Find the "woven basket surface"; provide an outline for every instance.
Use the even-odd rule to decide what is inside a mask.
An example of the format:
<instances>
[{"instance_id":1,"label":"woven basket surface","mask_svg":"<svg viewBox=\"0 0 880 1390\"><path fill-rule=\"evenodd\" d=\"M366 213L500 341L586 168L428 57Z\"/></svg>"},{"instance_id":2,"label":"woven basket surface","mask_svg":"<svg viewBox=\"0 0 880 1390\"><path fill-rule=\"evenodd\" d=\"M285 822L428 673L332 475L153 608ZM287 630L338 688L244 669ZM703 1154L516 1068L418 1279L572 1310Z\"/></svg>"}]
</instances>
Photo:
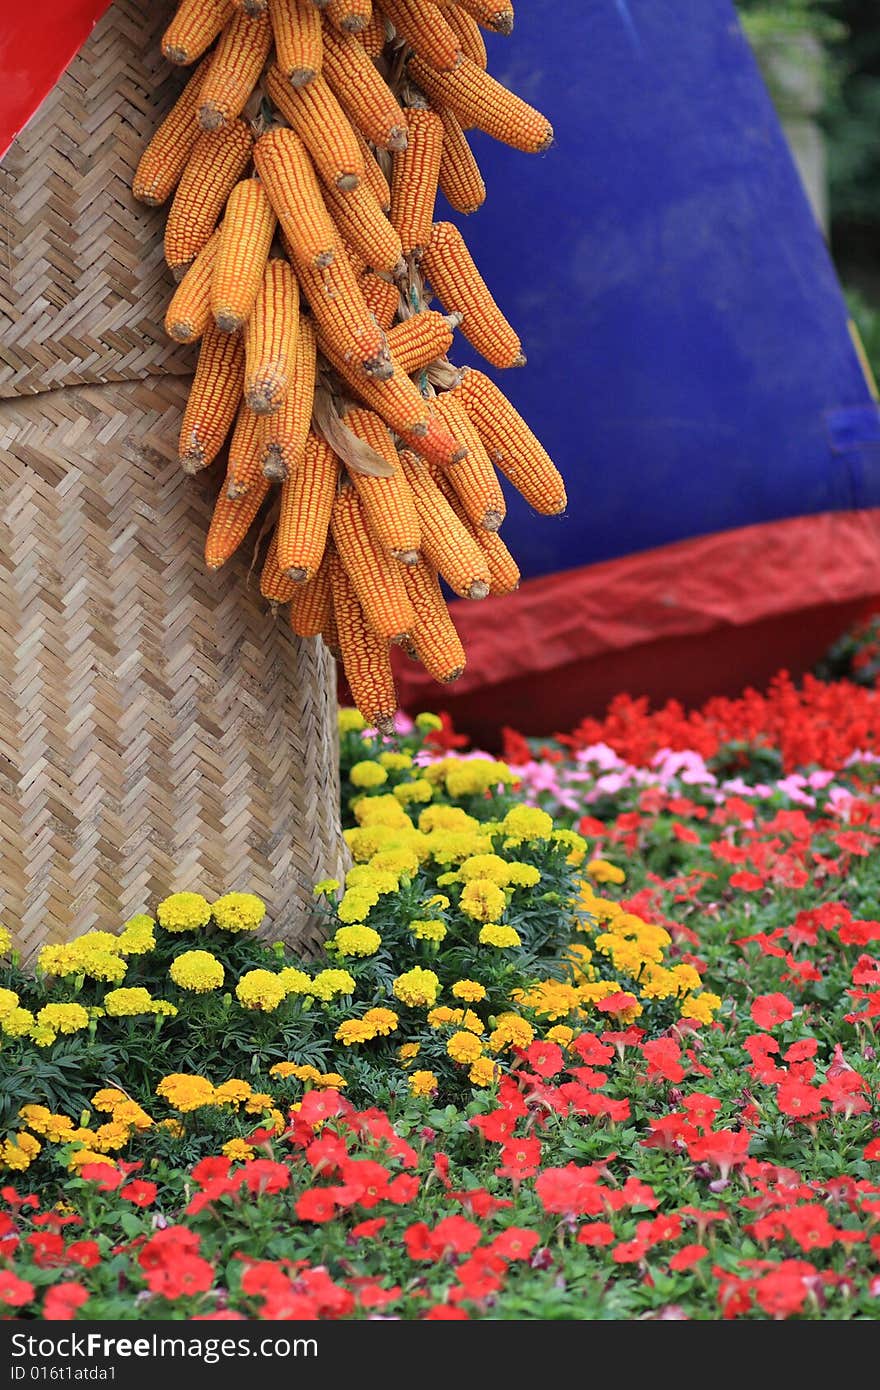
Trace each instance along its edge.
<instances>
[{"instance_id":1,"label":"woven basket surface","mask_svg":"<svg viewBox=\"0 0 880 1390\"><path fill-rule=\"evenodd\" d=\"M176 465L177 438L192 365L191 353L169 344L160 327L172 283L162 261L162 214L133 202L127 187L144 141L181 86L180 74L166 80L157 44L172 6L150 0L117 0L1 167L4 269L0 280L0 606L0 917L27 953L95 927L112 928L174 889L254 891L268 903L271 933L310 946L319 938L311 885L341 870L333 665L320 643L300 642L259 596L258 572L250 573L256 537L219 574L207 574L201 555L222 462L194 481Z\"/></svg>"}]
</instances>

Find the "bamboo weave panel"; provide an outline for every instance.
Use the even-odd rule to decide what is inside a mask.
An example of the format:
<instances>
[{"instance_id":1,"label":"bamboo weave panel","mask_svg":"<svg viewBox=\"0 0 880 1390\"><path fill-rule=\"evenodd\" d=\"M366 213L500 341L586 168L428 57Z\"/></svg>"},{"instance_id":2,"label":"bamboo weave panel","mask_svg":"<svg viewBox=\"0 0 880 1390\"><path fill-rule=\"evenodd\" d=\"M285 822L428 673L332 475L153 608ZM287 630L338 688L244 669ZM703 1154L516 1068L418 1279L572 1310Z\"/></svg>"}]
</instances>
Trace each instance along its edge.
<instances>
[{"instance_id":1,"label":"bamboo weave panel","mask_svg":"<svg viewBox=\"0 0 880 1390\"><path fill-rule=\"evenodd\" d=\"M183 373L192 371L192 354L168 341L161 326L173 283L163 258L163 232L167 208L149 209L133 201L129 181L145 144L183 86L190 70L174 70L160 54L160 38L175 7L171 0L116 0L3 160L0 170L0 398L68 385L129 380L159 370Z\"/></svg>"},{"instance_id":2,"label":"bamboo weave panel","mask_svg":"<svg viewBox=\"0 0 880 1390\"><path fill-rule=\"evenodd\" d=\"M339 873L338 772L332 664L321 643L300 642L260 599L256 574L247 581L250 552L214 575L206 574L201 553L217 480L187 480L176 463L176 436L188 382L155 376L144 382L63 390L0 404L0 916L28 953L96 926L113 927L177 887L216 895L231 888L257 892L268 902L273 933L308 944L318 938L311 887L320 877Z\"/></svg>"}]
</instances>

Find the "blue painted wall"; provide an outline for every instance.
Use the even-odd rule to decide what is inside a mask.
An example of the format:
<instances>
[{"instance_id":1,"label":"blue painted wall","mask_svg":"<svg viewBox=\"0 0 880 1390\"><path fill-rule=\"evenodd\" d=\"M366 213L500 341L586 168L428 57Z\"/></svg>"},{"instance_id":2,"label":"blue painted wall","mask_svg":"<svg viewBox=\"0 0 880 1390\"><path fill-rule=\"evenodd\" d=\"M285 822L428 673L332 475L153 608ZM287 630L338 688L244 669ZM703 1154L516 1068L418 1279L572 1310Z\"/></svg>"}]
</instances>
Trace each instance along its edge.
<instances>
[{"instance_id":1,"label":"blue painted wall","mask_svg":"<svg viewBox=\"0 0 880 1390\"><path fill-rule=\"evenodd\" d=\"M489 190L486 205L469 219L440 210L458 222L499 303L520 332L529 363L523 370L493 373L552 453L567 479L571 507L566 518L540 520L515 496L503 533L527 577L615 557L710 531L825 510L880 506L880 422L848 335L845 303L770 102L729 0L521 0L512 38L489 37L490 70L552 119L557 143L546 156L521 155L473 131L471 138ZM460 336L452 359L483 365Z\"/></svg>"}]
</instances>

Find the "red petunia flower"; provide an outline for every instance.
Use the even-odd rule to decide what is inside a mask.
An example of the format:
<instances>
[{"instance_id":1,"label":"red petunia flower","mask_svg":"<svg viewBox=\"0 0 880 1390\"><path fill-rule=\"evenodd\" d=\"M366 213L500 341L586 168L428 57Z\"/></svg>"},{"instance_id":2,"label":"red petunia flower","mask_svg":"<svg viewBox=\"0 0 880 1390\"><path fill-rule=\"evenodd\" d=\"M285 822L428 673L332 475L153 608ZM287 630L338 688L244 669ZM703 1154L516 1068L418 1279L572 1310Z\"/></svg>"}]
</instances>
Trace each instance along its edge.
<instances>
[{"instance_id":1,"label":"red petunia flower","mask_svg":"<svg viewBox=\"0 0 880 1390\"><path fill-rule=\"evenodd\" d=\"M669 1259L669 1268L674 1271L679 1272L687 1271L703 1260L709 1253L708 1248L701 1244L689 1244L680 1249Z\"/></svg>"},{"instance_id":2,"label":"red petunia flower","mask_svg":"<svg viewBox=\"0 0 880 1390\"><path fill-rule=\"evenodd\" d=\"M794 1012L794 1007L791 1001L784 995L780 993L770 993L756 997L751 1006L750 1013L753 1022L760 1028L771 1029L791 1019Z\"/></svg>"},{"instance_id":3,"label":"red petunia flower","mask_svg":"<svg viewBox=\"0 0 880 1390\"><path fill-rule=\"evenodd\" d=\"M490 1249L506 1261L516 1261L529 1259L534 1249L539 1243L540 1238L537 1232L519 1227L510 1227L492 1241Z\"/></svg>"},{"instance_id":4,"label":"red petunia flower","mask_svg":"<svg viewBox=\"0 0 880 1390\"><path fill-rule=\"evenodd\" d=\"M120 1197L139 1207L145 1207L150 1205L155 1201L158 1191L157 1185L151 1181L139 1180L134 1180L120 1189Z\"/></svg>"},{"instance_id":5,"label":"red petunia flower","mask_svg":"<svg viewBox=\"0 0 880 1390\"><path fill-rule=\"evenodd\" d=\"M611 1225L604 1221L594 1221L580 1228L576 1239L577 1243L590 1247L603 1247L614 1243L616 1237Z\"/></svg>"},{"instance_id":6,"label":"red petunia flower","mask_svg":"<svg viewBox=\"0 0 880 1390\"><path fill-rule=\"evenodd\" d=\"M31 1301L34 1296L34 1286L29 1282L16 1276L12 1271L0 1269L0 1303L14 1308L23 1306Z\"/></svg>"},{"instance_id":7,"label":"red petunia flower","mask_svg":"<svg viewBox=\"0 0 880 1390\"><path fill-rule=\"evenodd\" d=\"M48 1321L56 1321L73 1320L79 1308L87 1302L90 1295L84 1286L77 1282L70 1281L60 1283L48 1289L44 1299L42 1313L44 1319Z\"/></svg>"},{"instance_id":8,"label":"red petunia flower","mask_svg":"<svg viewBox=\"0 0 880 1390\"><path fill-rule=\"evenodd\" d=\"M642 1051L648 1064L647 1074L649 1078L658 1077L676 1084L684 1079L686 1072L681 1065L681 1048L672 1038L660 1038L642 1043Z\"/></svg>"},{"instance_id":9,"label":"red petunia flower","mask_svg":"<svg viewBox=\"0 0 880 1390\"><path fill-rule=\"evenodd\" d=\"M294 1209L299 1220L322 1224L334 1219L337 1213L337 1203L331 1190L326 1188L310 1188L304 1190L297 1199Z\"/></svg>"},{"instance_id":10,"label":"red petunia flower","mask_svg":"<svg viewBox=\"0 0 880 1390\"><path fill-rule=\"evenodd\" d=\"M212 1287L214 1276L213 1266L200 1256L186 1252L179 1254L158 1266L144 1271L145 1282L150 1290L170 1300L205 1292Z\"/></svg>"},{"instance_id":11,"label":"red petunia flower","mask_svg":"<svg viewBox=\"0 0 880 1390\"><path fill-rule=\"evenodd\" d=\"M531 1068L539 1075L548 1079L557 1075L563 1068L564 1056L561 1048L557 1044L535 1040L528 1048L523 1055Z\"/></svg>"}]
</instances>

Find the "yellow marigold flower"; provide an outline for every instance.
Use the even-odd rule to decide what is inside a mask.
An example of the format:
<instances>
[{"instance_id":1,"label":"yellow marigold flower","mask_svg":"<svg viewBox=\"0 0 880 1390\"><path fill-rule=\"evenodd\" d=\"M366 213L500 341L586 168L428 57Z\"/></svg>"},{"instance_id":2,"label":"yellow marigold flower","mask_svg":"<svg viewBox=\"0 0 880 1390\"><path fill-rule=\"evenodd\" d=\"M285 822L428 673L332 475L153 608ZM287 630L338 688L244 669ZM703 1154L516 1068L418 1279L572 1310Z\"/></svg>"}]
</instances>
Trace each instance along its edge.
<instances>
[{"instance_id":1,"label":"yellow marigold flower","mask_svg":"<svg viewBox=\"0 0 880 1390\"><path fill-rule=\"evenodd\" d=\"M624 870L604 859L593 859L586 866L586 872L599 883L607 883L622 884L626 878Z\"/></svg>"},{"instance_id":2,"label":"yellow marigold flower","mask_svg":"<svg viewBox=\"0 0 880 1390\"><path fill-rule=\"evenodd\" d=\"M385 751L380 754L377 760L382 767L389 771L403 771L409 769L413 764L412 756L408 753L389 751Z\"/></svg>"},{"instance_id":3,"label":"yellow marigold flower","mask_svg":"<svg viewBox=\"0 0 880 1390\"><path fill-rule=\"evenodd\" d=\"M159 1123L158 1128L164 1129L174 1138L178 1139L183 1137L185 1133L185 1127L180 1121L174 1118L166 1118Z\"/></svg>"},{"instance_id":4,"label":"yellow marigold flower","mask_svg":"<svg viewBox=\"0 0 880 1390\"><path fill-rule=\"evenodd\" d=\"M33 1013L25 1008L17 1007L12 1009L0 1018L0 1031L11 1037L18 1037L26 1035L33 1029L35 1022ZM54 1037L50 1041L54 1041Z\"/></svg>"},{"instance_id":5,"label":"yellow marigold flower","mask_svg":"<svg viewBox=\"0 0 880 1390\"><path fill-rule=\"evenodd\" d=\"M156 1094L166 1100L176 1110L185 1113L214 1103L215 1088L207 1079L197 1074L175 1073L163 1077L156 1088Z\"/></svg>"},{"instance_id":6,"label":"yellow marigold flower","mask_svg":"<svg viewBox=\"0 0 880 1390\"><path fill-rule=\"evenodd\" d=\"M686 964L680 964L672 967L670 971L676 982L676 990L682 994L699 991L702 981L700 974L693 966Z\"/></svg>"},{"instance_id":7,"label":"yellow marigold flower","mask_svg":"<svg viewBox=\"0 0 880 1390\"><path fill-rule=\"evenodd\" d=\"M469 1009L465 1009L463 1013L462 1026L465 1030L481 1035L485 1032L485 1026L483 1022L473 1010Z\"/></svg>"},{"instance_id":8,"label":"yellow marigold flower","mask_svg":"<svg viewBox=\"0 0 880 1390\"><path fill-rule=\"evenodd\" d=\"M549 839L553 832L553 820L547 813L537 808L524 805L517 805L507 812L502 822L502 829L506 835L520 841L528 841Z\"/></svg>"},{"instance_id":9,"label":"yellow marigold flower","mask_svg":"<svg viewBox=\"0 0 880 1390\"><path fill-rule=\"evenodd\" d=\"M51 1029L58 1033L72 1034L89 1026L89 1016L87 1010L81 1005L74 1003L59 1003L44 1005L36 1015L37 1026Z\"/></svg>"},{"instance_id":10,"label":"yellow marigold flower","mask_svg":"<svg viewBox=\"0 0 880 1390\"><path fill-rule=\"evenodd\" d=\"M366 722L362 715L355 708L340 708L337 717L338 728L341 735L351 732L360 732L366 728Z\"/></svg>"},{"instance_id":11,"label":"yellow marigold flower","mask_svg":"<svg viewBox=\"0 0 880 1390\"><path fill-rule=\"evenodd\" d=\"M478 1002L485 998L487 992L484 986L478 982L468 979L463 979L454 983L451 988L452 994L456 997L470 1003Z\"/></svg>"},{"instance_id":12,"label":"yellow marigold flower","mask_svg":"<svg viewBox=\"0 0 880 1390\"><path fill-rule=\"evenodd\" d=\"M446 911L451 905L449 898L443 894L435 894L425 901L425 907L437 911Z\"/></svg>"},{"instance_id":13,"label":"yellow marigold flower","mask_svg":"<svg viewBox=\"0 0 880 1390\"><path fill-rule=\"evenodd\" d=\"M498 1064L488 1057L479 1057L474 1061L469 1070L468 1076L471 1083L479 1088L485 1088L494 1084L498 1078L500 1071Z\"/></svg>"},{"instance_id":14,"label":"yellow marigold flower","mask_svg":"<svg viewBox=\"0 0 880 1390\"><path fill-rule=\"evenodd\" d=\"M314 885L313 892L314 896L329 896L339 889L340 885L340 881L335 878L324 878Z\"/></svg>"},{"instance_id":15,"label":"yellow marigold flower","mask_svg":"<svg viewBox=\"0 0 880 1390\"><path fill-rule=\"evenodd\" d=\"M292 1062L279 1062L271 1066L269 1070L270 1076L275 1076L282 1079L286 1079L292 1076L302 1079L306 1079L299 1076L300 1071L305 1070L311 1071L317 1076L317 1070L313 1068L304 1068Z\"/></svg>"},{"instance_id":16,"label":"yellow marigold flower","mask_svg":"<svg viewBox=\"0 0 880 1390\"><path fill-rule=\"evenodd\" d=\"M363 789L371 789L382 785L388 781L388 771L376 761L370 760L362 760L352 766L349 773L349 778L353 786Z\"/></svg>"},{"instance_id":17,"label":"yellow marigold flower","mask_svg":"<svg viewBox=\"0 0 880 1390\"><path fill-rule=\"evenodd\" d=\"M361 924L378 901L380 895L373 890L362 885L355 889L350 889L345 892L337 908L337 915L344 924Z\"/></svg>"},{"instance_id":18,"label":"yellow marigold flower","mask_svg":"<svg viewBox=\"0 0 880 1390\"><path fill-rule=\"evenodd\" d=\"M416 1070L409 1075L408 1082L410 1093L415 1097L426 1097L435 1093L439 1087L439 1082L435 1072L428 1070Z\"/></svg>"},{"instance_id":19,"label":"yellow marigold flower","mask_svg":"<svg viewBox=\"0 0 880 1390\"><path fill-rule=\"evenodd\" d=\"M391 793L385 793L374 796L359 798L353 807L354 814L359 826L400 830L414 829L413 823L410 817Z\"/></svg>"},{"instance_id":20,"label":"yellow marigold flower","mask_svg":"<svg viewBox=\"0 0 880 1390\"><path fill-rule=\"evenodd\" d=\"M19 1007L19 996L15 991L3 988L0 988L0 1021L8 1016L11 1012Z\"/></svg>"},{"instance_id":21,"label":"yellow marigold flower","mask_svg":"<svg viewBox=\"0 0 880 1390\"><path fill-rule=\"evenodd\" d=\"M10 931L5 927L0 924L0 955L4 955L10 951L12 944L12 936Z\"/></svg>"},{"instance_id":22,"label":"yellow marigold flower","mask_svg":"<svg viewBox=\"0 0 880 1390\"><path fill-rule=\"evenodd\" d=\"M583 1003L595 1003L622 991L620 984L612 980L597 980L597 981L580 986L577 993Z\"/></svg>"},{"instance_id":23,"label":"yellow marigold flower","mask_svg":"<svg viewBox=\"0 0 880 1390\"><path fill-rule=\"evenodd\" d=\"M165 1001L155 1000L144 987L131 987L112 990L105 994L103 1002L107 1015L113 1017L135 1016L149 1014L176 1014L177 1010L175 1006Z\"/></svg>"},{"instance_id":24,"label":"yellow marigold flower","mask_svg":"<svg viewBox=\"0 0 880 1390\"><path fill-rule=\"evenodd\" d=\"M59 945L51 945L43 947L39 952L37 958L37 970L41 973L64 978L79 971L80 967L79 957L72 943L66 943Z\"/></svg>"},{"instance_id":25,"label":"yellow marigold flower","mask_svg":"<svg viewBox=\"0 0 880 1390\"><path fill-rule=\"evenodd\" d=\"M415 726L422 732L437 732L442 730L443 726L443 721L436 714L429 712L421 712L415 718Z\"/></svg>"},{"instance_id":26,"label":"yellow marigold flower","mask_svg":"<svg viewBox=\"0 0 880 1390\"><path fill-rule=\"evenodd\" d=\"M83 955L95 952L103 952L107 951L114 953L118 952L120 938L112 933L100 930L94 930L83 934L70 943L79 954Z\"/></svg>"},{"instance_id":27,"label":"yellow marigold flower","mask_svg":"<svg viewBox=\"0 0 880 1390\"><path fill-rule=\"evenodd\" d=\"M433 1005L440 990L440 982L438 976L432 971L416 967L396 977L392 986L395 997L412 1007L429 1006Z\"/></svg>"},{"instance_id":28,"label":"yellow marigold flower","mask_svg":"<svg viewBox=\"0 0 880 1390\"><path fill-rule=\"evenodd\" d=\"M692 1018L704 1023L712 1023L715 1014L721 1007L723 1001L718 995L708 991L704 991L699 994L690 994L681 1002L680 1009L682 1017Z\"/></svg>"},{"instance_id":29,"label":"yellow marigold flower","mask_svg":"<svg viewBox=\"0 0 880 1390\"><path fill-rule=\"evenodd\" d=\"M362 924L355 924L339 928L332 939L332 945L342 957L368 957L375 954L383 943L379 933L372 928Z\"/></svg>"},{"instance_id":30,"label":"yellow marigold flower","mask_svg":"<svg viewBox=\"0 0 880 1390\"><path fill-rule=\"evenodd\" d=\"M439 1006L430 1010L427 1016L427 1021L430 1027L436 1030L447 1025L461 1025L464 1015L464 1010L460 1008L451 1008L447 1006Z\"/></svg>"},{"instance_id":31,"label":"yellow marigold flower","mask_svg":"<svg viewBox=\"0 0 880 1390\"><path fill-rule=\"evenodd\" d=\"M642 997L648 999L664 999L674 996L679 992L676 978L672 972L649 963L643 970L639 976L639 992Z\"/></svg>"},{"instance_id":32,"label":"yellow marigold flower","mask_svg":"<svg viewBox=\"0 0 880 1390\"><path fill-rule=\"evenodd\" d=\"M555 1043L564 1050L568 1049L574 1037L574 1030L570 1027L566 1025L555 1025L548 1030L545 1036L548 1041Z\"/></svg>"},{"instance_id":33,"label":"yellow marigold flower","mask_svg":"<svg viewBox=\"0 0 880 1390\"><path fill-rule=\"evenodd\" d=\"M257 1151L242 1138L235 1138L223 1144L221 1151L224 1156L234 1161L246 1161L255 1157Z\"/></svg>"},{"instance_id":34,"label":"yellow marigold flower","mask_svg":"<svg viewBox=\"0 0 880 1390\"><path fill-rule=\"evenodd\" d=\"M401 1045L396 1052L400 1060L406 1064L411 1062L420 1053L420 1044L416 1042L412 1042Z\"/></svg>"},{"instance_id":35,"label":"yellow marigold flower","mask_svg":"<svg viewBox=\"0 0 880 1390\"><path fill-rule=\"evenodd\" d=\"M354 978L348 971L337 969L327 969L317 973L312 982L310 992L313 996L326 1002L338 995L354 995L356 984Z\"/></svg>"},{"instance_id":36,"label":"yellow marigold flower","mask_svg":"<svg viewBox=\"0 0 880 1390\"><path fill-rule=\"evenodd\" d=\"M420 815L418 825L420 831L426 834L435 831L458 832L479 832L481 828L480 823L461 808L439 803L426 808Z\"/></svg>"},{"instance_id":37,"label":"yellow marigold flower","mask_svg":"<svg viewBox=\"0 0 880 1390\"><path fill-rule=\"evenodd\" d=\"M211 912L215 925L221 929L233 933L248 932L258 930L266 914L266 907L262 900L254 894L242 892L230 892L216 900L211 907Z\"/></svg>"},{"instance_id":38,"label":"yellow marigold flower","mask_svg":"<svg viewBox=\"0 0 880 1390\"><path fill-rule=\"evenodd\" d=\"M247 1081L237 1078L231 1078L215 1088L214 1103L218 1105L224 1104L239 1105L248 1100L253 1093L252 1088Z\"/></svg>"},{"instance_id":39,"label":"yellow marigold flower","mask_svg":"<svg viewBox=\"0 0 880 1390\"><path fill-rule=\"evenodd\" d=\"M202 950L191 950L178 955L171 963L169 970L170 978L181 988L194 993L207 993L219 988L224 984L225 972L222 963L210 952Z\"/></svg>"},{"instance_id":40,"label":"yellow marigold flower","mask_svg":"<svg viewBox=\"0 0 880 1390\"><path fill-rule=\"evenodd\" d=\"M39 1047L44 1048L53 1046L57 1038L57 1034L54 1029L46 1025L37 1025L36 1023L31 1027L29 1035L33 1042ZM4 1025L4 1031L10 1031Z\"/></svg>"},{"instance_id":41,"label":"yellow marigold flower","mask_svg":"<svg viewBox=\"0 0 880 1390\"><path fill-rule=\"evenodd\" d=\"M98 1150L104 1152L111 1152L121 1149L128 1143L130 1136L130 1129L128 1125L118 1122L114 1119L98 1127L95 1134L95 1145Z\"/></svg>"},{"instance_id":42,"label":"yellow marigold flower","mask_svg":"<svg viewBox=\"0 0 880 1390\"><path fill-rule=\"evenodd\" d=\"M537 867L516 861L508 865L508 880L510 885L516 887L533 887L540 883L541 875Z\"/></svg>"},{"instance_id":43,"label":"yellow marigold flower","mask_svg":"<svg viewBox=\"0 0 880 1390\"><path fill-rule=\"evenodd\" d=\"M259 1092L252 1092L245 1102L245 1111L249 1114L257 1114L261 1115L274 1105L274 1097L267 1093Z\"/></svg>"},{"instance_id":44,"label":"yellow marigold flower","mask_svg":"<svg viewBox=\"0 0 880 1390\"><path fill-rule=\"evenodd\" d=\"M333 1071L318 1075L315 1085L320 1089L332 1089L341 1090L347 1086L346 1080L337 1072Z\"/></svg>"},{"instance_id":45,"label":"yellow marigold flower","mask_svg":"<svg viewBox=\"0 0 880 1390\"><path fill-rule=\"evenodd\" d=\"M192 892L180 892L171 895L157 905L157 918L160 924L167 932L178 932L200 929L207 926L211 919L211 908L206 898L200 894Z\"/></svg>"},{"instance_id":46,"label":"yellow marigold flower","mask_svg":"<svg viewBox=\"0 0 880 1390\"><path fill-rule=\"evenodd\" d=\"M435 920L417 920L409 922L409 929L417 940L422 940L440 942L447 936L447 927L440 919Z\"/></svg>"},{"instance_id":47,"label":"yellow marigold flower","mask_svg":"<svg viewBox=\"0 0 880 1390\"><path fill-rule=\"evenodd\" d=\"M433 794L432 784L425 778L419 778L398 784L393 790L393 794L401 805L423 804L431 801Z\"/></svg>"},{"instance_id":48,"label":"yellow marigold flower","mask_svg":"<svg viewBox=\"0 0 880 1390\"><path fill-rule=\"evenodd\" d=\"M51 1112L48 1108L40 1105L25 1105L19 1112L19 1119L29 1128L52 1143L63 1143L69 1140L74 1130L73 1122L69 1117Z\"/></svg>"},{"instance_id":49,"label":"yellow marigold flower","mask_svg":"<svg viewBox=\"0 0 880 1390\"><path fill-rule=\"evenodd\" d=\"M359 1019L345 1020L339 1025L334 1034L335 1040L340 1042L346 1047L372 1040L377 1035L377 1031L371 1024Z\"/></svg>"},{"instance_id":50,"label":"yellow marigold flower","mask_svg":"<svg viewBox=\"0 0 880 1390\"><path fill-rule=\"evenodd\" d=\"M380 851L371 858L369 866L376 870L392 873L399 877L413 878L418 871L420 866L419 856L412 848L404 847L393 849L385 849Z\"/></svg>"},{"instance_id":51,"label":"yellow marigold flower","mask_svg":"<svg viewBox=\"0 0 880 1390\"><path fill-rule=\"evenodd\" d=\"M389 1009L380 1006L369 1009L363 1016L363 1022L370 1024L375 1030L378 1035L387 1036L398 1028L399 1020L398 1014Z\"/></svg>"},{"instance_id":52,"label":"yellow marigold flower","mask_svg":"<svg viewBox=\"0 0 880 1390\"><path fill-rule=\"evenodd\" d=\"M514 1014L504 1014L497 1019L497 1026L490 1035L489 1044L494 1053L511 1047L526 1049L534 1039L535 1033L531 1025L524 1019Z\"/></svg>"},{"instance_id":53,"label":"yellow marigold flower","mask_svg":"<svg viewBox=\"0 0 880 1390\"><path fill-rule=\"evenodd\" d=\"M99 950L83 952L80 956L79 970L73 973L81 973L90 978L108 983L117 984L124 978L127 968L127 962L114 952Z\"/></svg>"},{"instance_id":54,"label":"yellow marigold flower","mask_svg":"<svg viewBox=\"0 0 880 1390\"><path fill-rule=\"evenodd\" d=\"M151 1118L136 1101L126 1100L113 1109L113 1119L134 1129L147 1129L153 1127L153 1122Z\"/></svg>"},{"instance_id":55,"label":"yellow marigold flower","mask_svg":"<svg viewBox=\"0 0 880 1390\"><path fill-rule=\"evenodd\" d=\"M371 864L359 864L352 867L346 874L346 887L356 889L364 887L379 895L398 892L399 886L399 875L387 869L377 868Z\"/></svg>"},{"instance_id":56,"label":"yellow marigold flower","mask_svg":"<svg viewBox=\"0 0 880 1390\"><path fill-rule=\"evenodd\" d=\"M574 867L578 867L582 864L587 852L587 842L581 835L571 829L556 829L552 835L552 843L568 850L565 862Z\"/></svg>"},{"instance_id":57,"label":"yellow marigold flower","mask_svg":"<svg viewBox=\"0 0 880 1390\"><path fill-rule=\"evenodd\" d=\"M498 855L491 853L471 856L462 863L459 870L460 879L466 883L473 880L484 879L488 880L503 888L507 885L510 875L510 865Z\"/></svg>"},{"instance_id":58,"label":"yellow marigold flower","mask_svg":"<svg viewBox=\"0 0 880 1390\"><path fill-rule=\"evenodd\" d=\"M493 946L502 949L518 947L522 944L518 932L510 926L489 924L481 928L478 939L480 943Z\"/></svg>"},{"instance_id":59,"label":"yellow marigold flower","mask_svg":"<svg viewBox=\"0 0 880 1390\"><path fill-rule=\"evenodd\" d=\"M105 1164L115 1168L114 1161L110 1157L87 1148L83 1148L73 1153L68 1164L68 1171L75 1171L87 1165L96 1164Z\"/></svg>"},{"instance_id":60,"label":"yellow marigold flower","mask_svg":"<svg viewBox=\"0 0 880 1390\"><path fill-rule=\"evenodd\" d=\"M472 1032L458 1031L449 1038L446 1044L446 1051L453 1061L464 1064L471 1064L482 1055L482 1045L479 1039Z\"/></svg>"},{"instance_id":61,"label":"yellow marigold flower","mask_svg":"<svg viewBox=\"0 0 880 1390\"><path fill-rule=\"evenodd\" d=\"M16 1138L21 1136L14 1136L0 1142L0 1168L4 1167L13 1171L26 1171L32 1161L32 1157L25 1148L16 1142Z\"/></svg>"},{"instance_id":62,"label":"yellow marigold flower","mask_svg":"<svg viewBox=\"0 0 880 1390\"><path fill-rule=\"evenodd\" d=\"M155 920L146 914L136 914L124 924L123 930L116 940L117 944L116 948L119 953L126 956L148 954L156 945L154 932Z\"/></svg>"},{"instance_id":63,"label":"yellow marigold flower","mask_svg":"<svg viewBox=\"0 0 880 1390\"><path fill-rule=\"evenodd\" d=\"M504 892L491 880L483 878L476 878L467 883L461 895L459 906L463 913L475 920L490 924L502 915L507 905Z\"/></svg>"},{"instance_id":64,"label":"yellow marigold flower","mask_svg":"<svg viewBox=\"0 0 880 1390\"><path fill-rule=\"evenodd\" d=\"M283 987L286 995L303 995L312 993L312 979L306 972L294 967L284 967L277 976Z\"/></svg>"},{"instance_id":65,"label":"yellow marigold flower","mask_svg":"<svg viewBox=\"0 0 880 1390\"><path fill-rule=\"evenodd\" d=\"M445 781L448 794L455 799L465 796L481 795L491 788L499 786L510 786L518 780L516 776L505 763L490 759L471 758L451 761L445 773Z\"/></svg>"},{"instance_id":66,"label":"yellow marigold flower","mask_svg":"<svg viewBox=\"0 0 880 1390\"><path fill-rule=\"evenodd\" d=\"M263 969L255 969L245 973L239 980L235 989L236 997L245 1008L267 1012L274 1011L286 996L285 984L276 973Z\"/></svg>"}]
</instances>

